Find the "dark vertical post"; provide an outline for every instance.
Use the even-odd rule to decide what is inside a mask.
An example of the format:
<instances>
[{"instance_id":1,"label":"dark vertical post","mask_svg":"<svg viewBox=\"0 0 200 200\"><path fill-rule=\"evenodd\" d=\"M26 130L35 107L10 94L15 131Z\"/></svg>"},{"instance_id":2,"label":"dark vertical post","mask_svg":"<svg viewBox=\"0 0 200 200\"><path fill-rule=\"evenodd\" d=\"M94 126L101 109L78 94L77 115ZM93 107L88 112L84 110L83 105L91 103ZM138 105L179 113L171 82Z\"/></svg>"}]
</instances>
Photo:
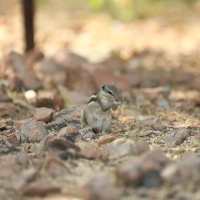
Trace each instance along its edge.
<instances>
[{"instance_id":1,"label":"dark vertical post","mask_svg":"<svg viewBox=\"0 0 200 200\"><path fill-rule=\"evenodd\" d=\"M34 0L21 0L22 2L22 8L24 24L24 34L25 48L25 52L27 52L31 50L35 47L34 36L34 15L35 9Z\"/></svg>"}]
</instances>

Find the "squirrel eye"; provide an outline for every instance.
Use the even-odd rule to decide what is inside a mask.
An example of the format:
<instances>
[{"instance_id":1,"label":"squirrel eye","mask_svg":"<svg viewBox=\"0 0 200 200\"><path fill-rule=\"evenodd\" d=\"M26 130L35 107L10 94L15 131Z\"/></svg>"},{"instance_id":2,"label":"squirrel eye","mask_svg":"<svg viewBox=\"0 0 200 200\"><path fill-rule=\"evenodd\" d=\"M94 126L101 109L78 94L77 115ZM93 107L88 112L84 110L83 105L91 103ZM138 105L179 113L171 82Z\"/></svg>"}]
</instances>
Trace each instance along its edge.
<instances>
[{"instance_id":1,"label":"squirrel eye","mask_svg":"<svg viewBox=\"0 0 200 200\"><path fill-rule=\"evenodd\" d=\"M113 96L114 95L112 90L111 90L105 85L103 85L102 88L104 91Z\"/></svg>"},{"instance_id":2,"label":"squirrel eye","mask_svg":"<svg viewBox=\"0 0 200 200\"><path fill-rule=\"evenodd\" d=\"M113 92L109 90L107 92L111 95L113 95Z\"/></svg>"}]
</instances>

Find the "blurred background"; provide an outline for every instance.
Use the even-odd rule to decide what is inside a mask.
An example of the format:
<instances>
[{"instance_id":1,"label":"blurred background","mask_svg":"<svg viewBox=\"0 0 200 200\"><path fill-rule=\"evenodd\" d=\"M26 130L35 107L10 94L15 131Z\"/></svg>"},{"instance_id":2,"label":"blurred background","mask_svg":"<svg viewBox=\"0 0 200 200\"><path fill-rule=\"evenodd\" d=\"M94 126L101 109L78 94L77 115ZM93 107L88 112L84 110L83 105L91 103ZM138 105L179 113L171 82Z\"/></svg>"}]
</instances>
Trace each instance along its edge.
<instances>
[{"instance_id":1,"label":"blurred background","mask_svg":"<svg viewBox=\"0 0 200 200\"><path fill-rule=\"evenodd\" d=\"M128 57L135 51L147 48L151 48L160 49L168 52L174 54L182 52L186 53L198 49L200 39L199 30L199 22L200 0L59 0L55 1L51 0L35 0L36 8L35 22L36 30L36 46L43 50L47 54L53 54L58 50L66 47L96 63L108 57L113 50L120 51L121 56ZM22 1L18 0L10 0L8 1L0 0L0 57L12 49L22 52L24 47L23 39L22 6Z\"/></svg>"},{"instance_id":2,"label":"blurred background","mask_svg":"<svg viewBox=\"0 0 200 200\"><path fill-rule=\"evenodd\" d=\"M16 0L0 0L0 178L0 199L36 199L75 199L84 200L149 199L199 200L200 166L200 47L200 0ZM119 109L113 112L113 126L109 134L94 134L92 130L81 132L80 127L80 115L89 98L98 91L101 86L106 84L113 84L122 91L123 101ZM98 113L92 110L87 115L94 114L94 119L108 119L103 116L110 113L102 109L100 104ZM31 18L31 2L35 4L35 19ZM31 24L34 20L35 28L34 35ZM48 135L48 128L56 126ZM62 108L71 108L63 112ZM80 198L86 194L87 198Z\"/></svg>"}]
</instances>

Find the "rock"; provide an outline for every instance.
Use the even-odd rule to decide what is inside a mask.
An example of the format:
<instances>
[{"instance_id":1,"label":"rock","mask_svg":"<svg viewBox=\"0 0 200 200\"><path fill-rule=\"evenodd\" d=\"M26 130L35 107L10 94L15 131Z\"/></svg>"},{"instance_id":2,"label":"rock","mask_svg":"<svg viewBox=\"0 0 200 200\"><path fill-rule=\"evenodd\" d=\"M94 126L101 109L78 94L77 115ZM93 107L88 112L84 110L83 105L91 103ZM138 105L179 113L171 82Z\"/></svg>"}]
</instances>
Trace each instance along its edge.
<instances>
[{"instance_id":1,"label":"rock","mask_svg":"<svg viewBox=\"0 0 200 200\"><path fill-rule=\"evenodd\" d=\"M152 151L145 154L138 158L132 159L129 160L124 163L123 163L116 169L116 173L119 178L123 182L128 185L139 186L141 185L147 187L157 187L161 185L162 181L162 179L160 175L161 171L166 165L168 163L168 159L166 157L162 152L158 151Z\"/></svg>"},{"instance_id":2,"label":"rock","mask_svg":"<svg viewBox=\"0 0 200 200\"><path fill-rule=\"evenodd\" d=\"M119 138L108 144L104 145L104 149L107 154L109 159L117 159L125 156L132 155L137 155L147 150L148 150L148 146L137 143L129 139L121 138Z\"/></svg>"},{"instance_id":3,"label":"rock","mask_svg":"<svg viewBox=\"0 0 200 200\"><path fill-rule=\"evenodd\" d=\"M139 115L136 120L136 124L140 127L148 127L148 129L151 129L146 133L141 133L137 134L140 136L144 136L154 134L155 136L157 130L158 131L162 131L164 126L165 126L162 121L158 118L154 116L151 116ZM154 130L151 130L152 129Z\"/></svg>"},{"instance_id":4,"label":"rock","mask_svg":"<svg viewBox=\"0 0 200 200\"><path fill-rule=\"evenodd\" d=\"M174 184L190 185L191 187L191 183L192 183L194 187L198 187L198 184L200 180L200 176L199 172L200 168L200 160L199 156L195 155L196 154L192 154L184 157L183 159L171 164L166 166L162 171L162 178L167 182Z\"/></svg>"},{"instance_id":5,"label":"rock","mask_svg":"<svg viewBox=\"0 0 200 200\"><path fill-rule=\"evenodd\" d=\"M55 83L66 86L69 90L72 90L80 92L78 93L83 93L88 94L91 92L95 92L96 88L96 82L91 72L85 67L84 66L89 64L86 60L81 62L82 58L77 60L78 55L74 55L74 54L70 52L69 54L67 53L64 59L57 59L54 57L47 58L43 59L43 61L38 64L36 68L37 72L43 80L47 83Z\"/></svg>"},{"instance_id":6,"label":"rock","mask_svg":"<svg viewBox=\"0 0 200 200\"><path fill-rule=\"evenodd\" d=\"M187 128L178 128L180 129L175 129L174 132L167 136L166 136L165 140L166 144L170 147L174 147L183 143L188 136L189 136L190 132Z\"/></svg>"},{"instance_id":7,"label":"rock","mask_svg":"<svg viewBox=\"0 0 200 200\"><path fill-rule=\"evenodd\" d=\"M88 64L88 60L86 58L79 55L75 53L74 53L67 48L68 49L64 48L66 49L62 49L56 52L55 57L55 59L57 62L62 64L65 65L66 68L73 66L79 67L80 66L84 66L82 65Z\"/></svg>"},{"instance_id":8,"label":"rock","mask_svg":"<svg viewBox=\"0 0 200 200\"><path fill-rule=\"evenodd\" d=\"M12 103L5 102L1 102L0 105L0 118L8 118L6 117L12 118L16 116L19 111L17 107Z\"/></svg>"},{"instance_id":9,"label":"rock","mask_svg":"<svg viewBox=\"0 0 200 200\"><path fill-rule=\"evenodd\" d=\"M63 128L58 132L57 136L58 134L58 137L63 137L70 141L75 142L75 141L79 134L79 132L78 128L77 128L73 126L68 126Z\"/></svg>"},{"instance_id":10,"label":"rock","mask_svg":"<svg viewBox=\"0 0 200 200\"><path fill-rule=\"evenodd\" d=\"M34 104L35 103L37 99L37 95L36 91L32 90L28 90L24 92L24 96L29 104Z\"/></svg>"},{"instance_id":11,"label":"rock","mask_svg":"<svg viewBox=\"0 0 200 200\"><path fill-rule=\"evenodd\" d=\"M0 152L13 151L17 150L17 148L16 148L20 143L20 137L18 133L18 132L14 126L14 121L12 119L8 118L4 118L0 120L0 140L1 150Z\"/></svg>"},{"instance_id":12,"label":"rock","mask_svg":"<svg viewBox=\"0 0 200 200\"><path fill-rule=\"evenodd\" d=\"M50 108L42 107L40 108L36 108L34 114L34 118L38 121L42 121L47 123L47 122L51 121L51 120L53 116L54 110Z\"/></svg>"},{"instance_id":13,"label":"rock","mask_svg":"<svg viewBox=\"0 0 200 200\"><path fill-rule=\"evenodd\" d=\"M71 66L66 69L66 79L65 86L70 90L78 91L79 93L88 94L86 95L93 93L97 90L98 87L97 86L96 81L94 77L94 74L92 73L87 69L80 66L74 67L76 66Z\"/></svg>"},{"instance_id":14,"label":"rock","mask_svg":"<svg viewBox=\"0 0 200 200\"><path fill-rule=\"evenodd\" d=\"M0 153L8 153L17 151L17 147L20 143L20 136L19 138L17 134L14 130L11 132L3 134L5 135L0 135Z\"/></svg>"},{"instance_id":15,"label":"rock","mask_svg":"<svg viewBox=\"0 0 200 200\"><path fill-rule=\"evenodd\" d=\"M191 141L193 146L195 147L199 147L200 145L200 135L195 135L191 137Z\"/></svg>"},{"instance_id":16,"label":"rock","mask_svg":"<svg viewBox=\"0 0 200 200\"><path fill-rule=\"evenodd\" d=\"M149 149L149 145L145 142L136 142L135 144L134 153L135 155L139 155L143 153L148 151Z\"/></svg>"},{"instance_id":17,"label":"rock","mask_svg":"<svg viewBox=\"0 0 200 200\"><path fill-rule=\"evenodd\" d=\"M19 190L19 189L23 189L23 187L24 187L29 183L36 179L37 175L39 174L38 169L36 169L32 167L22 171L17 178L18 179L15 184L15 188Z\"/></svg>"},{"instance_id":18,"label":"rock","mask_svg":"<svg viewBox=\"0 0 200 200\"><path fill-rule=\"evenodd\" d=\"M156 167L159 171L160 170L168 164L169 160L162 151L158 150L153 150L155 151L150 151L145 154L141 157L142 161L145 165L144 164L144 169L148 169L149 166L151 169L152 165L156 170Z\"/></svg>"},{"instance_id":19,"label":"rock","mask_svg":"<svg viewBox=\"0 0 200 200\"><path fill-rule=\"evenodd\" d=\"M36 71L40 78L45 84L49 84L51 82L59 84L64 84L66 76L65 73L65 67L61 64L57 62L56 62L54 58L44 58L43 60L36 65Z\"/></svg>"},{"instance_id":20,"label":"rock","mask_svg":"<svg viewBox=\"0 0 200 200\"><path fill-rule=\"evenodd\" d=\"M113 141L117 138L117 135L111 134L107 134L109 135L104 135L99 138L97 142L99 146L109 143Z\"/></svg>"},{"instance_id":21,"label":"rock","mask_svg":"<svg viewBox=\"0 0 200 200\"><path fill-rule=\"evenodd\" d=\"M0 131L2 131L12 128L13 124L13 121L10 119L1 119L0 122Z\"/></svg>"},{"instance_id":22,"label":"rock","mask_svg":"<svg viewBox=\"0 0 200 200\"><path fill-rule=\"evenodd\" d=\"M138 159L131 159L123 163L116 169L116 173L118 177L118 179L128 185L135 185L133 186L141 185L143 181L144 175L143 170L141 166L140 160Z\"/></svg>"},{"instance_id":23,"label":"rock","mask_svg":"<svg viewBox=\"0 0 200 200\"><path fill-rule=\"evenodd\" d=\"M35 104L34 102L35 107L45 107L52 108L56 110L59 110L63 108L64 106L64 101L60 94L57 92L50 90L52 91L45 91L47 90L43 91L44 90L37 92L37 98Z\"/></svg>"},{"instance_id":24,"label":"rock","mask_svg":"<svg viewBox=\"0 0 200 200\"><path fill-rule=\"evenodd\" d=\"M62 129L64 127L74 127L80 129L80 114L82 110L80 106L75 106L77 107L66 108L68 109L63 109L58 112L55 113L51 122L46 125L48 126L46 126L48 130L58 131Z\"/></svg>"},{"instance_id":25,"label":"rock","mask_svg":"<svg viewBox=\"0 0 200 200\"><path fill-rule=\"evenodd\" d=\"M15 160L16 160L16 164L22 167L28 168L27 167L29 166L30 162L28 154L24 152L21 152L17 154Z\"/></svg>"},{"instance_id":26,"label":"rock","mask_svg":"<svg viewBox=\"0 0 200 200\"><path fill-rule=\"evenodd\" d=\"M176 194L176 198L174 199L181 200L186 200L195 199L193 200L197 199L196 200L198 199L198 197L196 198L194 197L198 195L195 195L189 192L183 191L182 191Z\"/></svg>"},{"instance_id":27,"label":"rock","mask_svg":"<svg viewBox=\"0 0 200 200\"><path fill-rule=\"evenodd\" d=\"M14 147L15 145L15 147L19 145L20 143L20 137L16 131L12 131L14 132L10 132L10 133L6 135L6 140L10 145Z\"/></svg>"},{"instance_id":28,"label":"rock","mask_svg":"<svg viewBox=\"0 0 200 200\"><path fill-rule=\"evenodd\" d=\"M99 173L88 181L83 187L83 196L85 200L113 200L120 199L120 190L115 186L115 182L113 177L111 175L102 173Z\"/></svg>"},{"instance_id":29,"label":"rock","mask_svg":"<svg viewBox=\"0 0 200 200\"><path fill-rule=\"evenodd\" d=\"M127 90L129 89L131 82L130 76L129 76L126 74L114 73L118 71L117 70L116 68L112 69L110 67L109 69L107 65L103 65L94 70L93 74L97 74L99 75L95 77L96 83L97 86L99 87L105 83L109 84L113 84L117 86L119 88L126 91Z\"/></svg>"},{"instance_id":30,"label":"rock","mask_svg":"<svg viewBox=\"0 0 200 200\"><path fill-rule=\"evenodd\" d=\"M79 147L69 140L65 139L67 138L57 136L55 135L49 135L46 139L44 143L44 145L43 149L53 153L54 154L55 154L59 157L63 159L65 159L77 157L81 154L79 154L80 149Z\"/></svg>"},{"instance_id":31,"label":"rock","mask_svg":"<svg viewBox=\"0 0 200 200\"><path fill-rule=\"evenodd\" d=\"M0 123L0 131L6 130L7 128L7 124L5 120L1 120Z\"/></svg>"},{"instance_id":32,"label":"rock","mask_svg":"<svg viewBox=\"0 0 200 200\"><path fill-rule=\"evenodd\" d=\"M45 128L43 123L35 120L33 119L30 119L23 121L19 131L20 133L21 141L24 142L39 142L45 138L48 134L48 132Z\"/></svg>"},{"instance_id":33,"label":"rock","mask_svg":"<svg viewBox=\"0 0 200 200\"><path fill-rule=\"evenodd\" d=\"M1 170L0 173L0 177L1 181L3 181L7 180L11 181L15 176L16 175L21 171L18 166L16 162L16 156L13 154L5 154L0 156L0 166Z\"/></svg>"},{"instance_id":34,"label":"rock","mask_svg":"<svg viewBox=\"0 0 200 200\"><path fill-rule=\"evenodd\" d=\"M7 94L6 90L0 85L0 102L11 102L12 100ZM1 83L0 82L0 84L1 84Z\"/></svg>"},{"instance_id":35,"label":"rock","mask_svg":"<svg viewBox=\"0 0 200 200\"><path fill-rule=\"evenodd\" d=\"M51 149L57 149L62 151L67 149L70 148L76 148L78 149L75 144L69 141L62 137L59 137L55 135L49 135L46 140L45 143L48 150L48 148Z\"/></svg>"},{"instance_id":36,"label":"rock","mask_svg":"<svg viewBox=\"0 0 200 200\"><path fill-rule=\"evenodd\" d=\"M79 146L81 149L81 150L80 154L84 157L88 159L100 159L102 156L102 151L100 147L95 143L82 142Z\"/></svg>"},{"instance_id":37,"label":"rock","mask_svg":"<svg viewBox=\"0 0 200 200\"><path fill-rule=\"evenodd\" d=\"M35 181L35 182L28 184L23 188L22 187L22 192L23 196L36 197L44 197L48 195L53 194L59 193L61 192L61 188L55 185L51 184L48 183L48 184L44 181Z\"/></svg>"},{"instance_id":38,"label":"rock","mask_svg":"<svg viewBox=\"0 0 200 200\"><path fill-rule=\"evenodd\" d=\"M20 86L25 88L28 89L38 89L41 87L41 83L37 77L36 77L34 72L33 69L28 66L26 62L25 57L16 52L10 52L9 56L8 54L7 63L9 67L10 67L13 72L15 77L20 81L23 83L21 84L20 82ZM13 89L22 89L17 87L19 86L17 83L16 85L12 85L14 86Z\"/></svg>"}]
</instances>

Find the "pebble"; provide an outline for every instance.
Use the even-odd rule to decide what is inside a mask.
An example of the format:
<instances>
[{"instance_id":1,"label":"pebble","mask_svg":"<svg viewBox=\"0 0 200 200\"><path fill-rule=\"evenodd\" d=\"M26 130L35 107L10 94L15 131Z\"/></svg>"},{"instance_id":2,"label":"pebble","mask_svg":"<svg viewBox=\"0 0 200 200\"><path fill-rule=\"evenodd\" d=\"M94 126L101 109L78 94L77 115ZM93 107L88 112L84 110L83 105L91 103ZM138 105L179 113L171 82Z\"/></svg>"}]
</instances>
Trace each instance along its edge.
<instances>
[{"instance_id":1,"label":"pebble","mask_svg":"<svg viewBox=\"0 0 200 200\"><path fill-rule=\"evenodd\" d=\"M43 139L48 135L48 132L44 126L45 125L41 122L37 121L33 119L30 119L23 121L21 125L19 133L20 133L21 141L24 142L39 142Z\"/></svg>"},{"instance_id":2,"label":"pebble","mask_svg":"<svg viewBox=\"0 0 200 200\"><path fill-rule=\"evenodd\" d=\"M179 160L171 164L166 166L162 171L161 175L163 179L167 182L174 184L191 185L189 184L193 183L193 186L198 188L198 185L196 185L200 180L200 176L199 172L200 168L200 157L194 154L190 154L183 157L182 160Z\"/></svg>"},{"instance_id":3,"label":"pebble","mask_svg":"<svg viewBox=\"0 0 200 200\"><path fill-rule=\"evenodd\" d=\"M125 156L132 155L137 155L142 153L148 150L148 145L144 143L137 143L130 139L123 138L119 138L108 144L106 144L104 145L104 149L107 154L109 159L117 159Z\"/></svg>"},{"instance_id":4,"label":"pebble","mask_svg":"<svg viewBox=\"0 0 200 200\"><path fill-rule=\"evenodd\" d=\"M54 110L50 108L42 107L40 108L36 108L34 114L33 114L35 119L38 121L42 121L47 123L51 121L53 116Z\"/></svg>"},{"instance_id":5,"label":"pebble","mask_svg":"<svg viewBox=\"0 0 200 200\"><path fill-rule=\"evenodd\" d=\"M184 128L178 128L180 129L175 129L174 132L169 135L167 135L165 139L165 143L170 147L176 147L174 146L180 145L186 140L190 133L188 129Z\"/></svg>"},{"instance_id":6,"label":"pebble","mask_svg":"<svg viewBox=\"0 0 200 200\"><path fill-rule=\"evenodd\" d=\"M130 159L127 161L123 163L116 169L116 173L119 179L123 182L128 185L138 186L153 187L157 187L161 185L162 183L162 179L160 175L161 171L166 165L169 162L164 153L158 150L154 151L151 151L139 157Z\"/></svg>"},{"instance_id":7,"label":"pebble","mask_svg":"<svg viewBox=\"0 0 200 200\"><path fill-rule=\"evenodd\" d=\"M68 126L63 128L58 132L57 136L58 135L59 137L63 137L73 142L75 142L76 138L79 136L79 132L78 128L72 126Z\"/></svg>"},{"instance_id":8,"label":"pebble","mask_svg":"<svg viewBox=\"0 0 200 200\"><path fill-rule=\"evenodd\" d=\"M104 135L99 138L97 142L99 146L104 145L108 143L110 143L114 141L116 138L117 140L117 135L111 134L107 134L109 135Z\"/></svg>"},{"instance_id":9,"label":"pebble","mask_svg":"<svg viewBox=\"0 0 200 200\"><path fill-rule=\"evenodd\" d=\"M85 200L115 200L120 199L120 192L119 188L116 187L114 177L112 177L112 175L104 173L100 173L90 179L83 187L83 196Z\"/></svg>"},{"instance_id":10,"label":"pebble","mask_svg":"<svg viewBox=\"0 0 200 200\"><path fill-rule=\"evenodd\" d=\"M81 149L81 150L80 154L86 158L89 159L101 159L102 157L102 149L97 145L99 144L92 142L94 143L82 142L79 145L79 146Z\"/></svg>"},{"instance_id":11,"label":"pebble","mask_svg":"<svg viewBox=\"0 0 200 200\"><path fill-rule=\"evenodd\" d=\"M66 160L66 159L70 158L74 158L78 156L79 154L80 149L77 145L63 137L60 137L56 135L49 135L45 140L43 149L46 150L47 150L52 153L55 154L62 159Z\"/></svg>"}]
</instances>

